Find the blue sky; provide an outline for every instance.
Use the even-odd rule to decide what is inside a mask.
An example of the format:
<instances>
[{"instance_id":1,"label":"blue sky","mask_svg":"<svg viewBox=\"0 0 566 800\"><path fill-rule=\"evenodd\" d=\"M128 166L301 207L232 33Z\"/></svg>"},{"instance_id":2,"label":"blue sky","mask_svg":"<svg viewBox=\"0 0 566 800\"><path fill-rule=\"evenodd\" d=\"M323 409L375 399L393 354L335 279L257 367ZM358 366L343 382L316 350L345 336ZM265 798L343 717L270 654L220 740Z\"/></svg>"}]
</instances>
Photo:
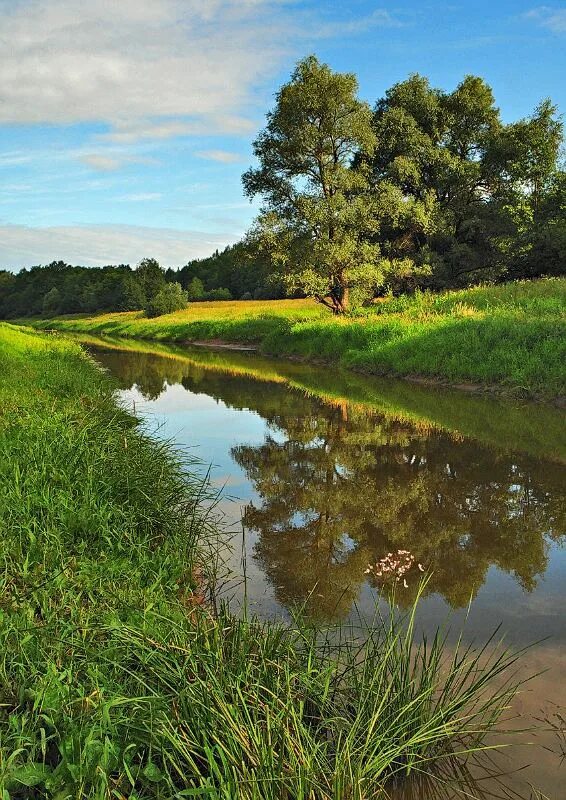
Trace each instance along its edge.
<instances>
[{"instance_id":1,"label":"blue sky","mask_svg":"<svg viewBox=\"0 0 566 800\"><path fill-rule=\"evenodd\" d=\"M244 233L257 209L242 196L240 175L252 161L251 145L279 85L287 79L297 59L313 52L336 69L357 73L362 97L372 104L389 86L415 71L427 75L436 86L451 90L467 73L482 75L491 85L505 122L528 115L541 99L548 96L566 112L566 2L540 4L518 0L443 3L400 0L394 2L298 0L150 0L0 0L0 268L15 269L60 258L79 264L135 263L145 256L156 256L164 266L176 267L234 241Z\"/></svg>"}]
</instances>

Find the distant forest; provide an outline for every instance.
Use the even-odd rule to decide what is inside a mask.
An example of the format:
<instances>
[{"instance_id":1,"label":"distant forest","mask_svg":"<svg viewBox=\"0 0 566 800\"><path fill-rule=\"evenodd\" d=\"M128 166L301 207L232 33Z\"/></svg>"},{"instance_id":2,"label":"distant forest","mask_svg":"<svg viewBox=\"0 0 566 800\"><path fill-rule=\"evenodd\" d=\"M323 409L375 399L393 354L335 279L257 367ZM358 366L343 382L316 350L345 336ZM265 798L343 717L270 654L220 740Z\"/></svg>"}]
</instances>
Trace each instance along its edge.
<instances>
[{"instance_id":1,"label":"distant forest","mask_svg":"<svg viewBox=\"0 0 566 800\"><path fill-rule=\"evenodd\" d=\"M372 109L357 98L357 80L350 73L335 73L312 56L298 63L290 81L280 89L266 126L253 144L258 165L243 175L245 194L263 198L261 214L242 241L204 259L191 260L179 270L165 269L148 257L135 268L125 265L89 268L58 262L14 272L0 270L0 318L144 309L166 284L180 284L164 292L194 301L213 299L275 299L287 296L312 296L339 313L385 293L411 292L417 288L437 290L566 273L566 174L562 160L563 126L559 113L549 100L542 101L528 118L503 124L490 87L480 77L468 76L450 93L430 86L427 79L416 74L390 88Z\"/></svg>"},{"instance_id":2,"label":"distant forest","mask_svg":"<svg viewBox=\"0 0 566 800\"><path fill-rule=\"evenodd\" d=\"M190 261L180 270L162 268L155 259L147 258L134 268L129 265L110 265L98 268L70 265L62 261L20 270L17 274L7 271L0 271L0 318L16 318L28 316L54 316L60 314L88 313L100 311L128 311L144 309L161 288L168 283L179 283L186 292L189 301L244 299L276 299L286 296L282 284L270 279L269 263L260 255L254 259L245 243L238 243L206 258Z\"/></svg>"}]
</instances>

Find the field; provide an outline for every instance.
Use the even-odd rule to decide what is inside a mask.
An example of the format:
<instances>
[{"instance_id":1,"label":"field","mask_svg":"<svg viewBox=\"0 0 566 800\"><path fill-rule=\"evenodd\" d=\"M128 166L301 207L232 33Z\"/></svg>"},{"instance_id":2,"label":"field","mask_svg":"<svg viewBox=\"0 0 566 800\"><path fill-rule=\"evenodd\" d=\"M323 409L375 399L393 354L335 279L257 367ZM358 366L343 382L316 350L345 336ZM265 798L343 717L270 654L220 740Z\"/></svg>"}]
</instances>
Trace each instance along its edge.
<instances>
[{"instance_id":1,"label":"field","mask_svg":"<svg viewBox=\"0 0 566 800\"><path fill-rule=\"evenodd\" d=\"M145 318L141 312L36 320L31 323L36 327L167 341L215 341L255 344L266 354L327 362L375 374L413 376L453 383L469 383L493 387L512 394L552 399L566 396L566 279L543 279L536 281L481 287L435 295L423 293L410 297L389 298L345 318L336 318L320 305L305 300L193 303L184 311L152 319Z\"/></svg>"},{"instance_id":2,"label":"field","mask_svg":"<svg viewBox=\"0 0 566 800\"><path fill-rule=\"evenodd\" d=\"M383 786L416 773L428 781L437 761L448 764L447 755L480 747L516 691L511 675L517 656L501 650L448 649L441 633L425 646L416 639L413 614L401 619L391 609L357 640L345 630L316 630L298 620L290 626L237 617L214 604L206 592L214 586L213 566L219 527L207 510L208 488L178 451L145 435L132 416L117 407L110 381L73 341L0 324L0 527L4 539L0 559L0 795L4 798L66 800L81 798L265 798L358 800L383 796Z\"/></svg>"}]
</instances>

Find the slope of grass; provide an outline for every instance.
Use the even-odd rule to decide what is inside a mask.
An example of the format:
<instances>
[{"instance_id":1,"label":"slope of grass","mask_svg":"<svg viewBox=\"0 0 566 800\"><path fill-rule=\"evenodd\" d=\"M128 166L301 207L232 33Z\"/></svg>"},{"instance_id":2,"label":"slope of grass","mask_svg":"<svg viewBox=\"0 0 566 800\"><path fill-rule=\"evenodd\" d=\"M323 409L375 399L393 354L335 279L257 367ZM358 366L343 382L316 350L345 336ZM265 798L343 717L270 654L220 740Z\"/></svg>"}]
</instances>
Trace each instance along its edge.
<instances>
[{"instance_id":1,"label":"slope of grass","mask_svg":"<svg viewBox=\"0 0 566 800\"><path fill-rule=\"evenodd\" d=\"M566 279L543 279L491 287L480 287L437 295L419 294L413 297L390 298L345 319L335 319L324 309L309 301L262 301L192 304L187 310L150 320L137 312L36 321L31 323L38 327L169 341L222 340L237 343L256 343L267 354L323 360L380 375L423 376L455 383L472 382L497 387L516 394L555 398L566 394Z\"/></svg>"},{"instance_id":2,"label":"slope of grass","mask_svg":"<svg viewBox=\"0 0 566 800\"><path fill-rule=\"evenodd\" d=\"M290 627L234 617L224 608L215 616L196 584L194 566L200 543L214 535L203 511L203 489L171 447L148 438L115 403L110 383L74 342L0 324L0 530L0 795L6 800L101 798L263 798L359 800L383 796L384 784L413 773L430 772L434 764L481 746L515 692L510 671L517 657L502 650L448 649L441 634L428 644L416 641L413 614L402 620L390 609L357 641L343 630L326 633L299 622Z\"/></svg>"}]
</instances>

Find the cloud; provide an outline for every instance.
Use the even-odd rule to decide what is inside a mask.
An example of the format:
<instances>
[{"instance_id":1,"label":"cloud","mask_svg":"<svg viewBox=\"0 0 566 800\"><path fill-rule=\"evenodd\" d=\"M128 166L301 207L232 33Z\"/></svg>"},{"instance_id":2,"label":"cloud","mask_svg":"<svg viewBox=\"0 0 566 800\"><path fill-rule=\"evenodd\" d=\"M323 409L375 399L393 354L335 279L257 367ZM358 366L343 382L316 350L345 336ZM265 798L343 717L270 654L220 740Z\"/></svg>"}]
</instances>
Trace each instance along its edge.
<instances>
[{"instance_id":1,"label":"cloud","mask_svg":"<svg viewBox=\"0 0 566 800\"><path fill-rule=\"evenodd\" d=\"M546 6L541 6L530 11L523 15L525 18L535 20L540 26L548 29L555 34L566 33L566 9L559 9Z\"/></svg>"},{"instance_id":2,"label":"cloud","mask_svg":"<svg viewBox=\"0 0 566 800\"><path fill-rule=\"evenodd\" d=\"M402 23L389 12L385 9L376 9L370 14L360 18L347 21L336 21L320 24L315 31L315 35L319 38L330 38L336 36L353 35L366 32L377 27L401 27Z\"/></svg>"},{"instance_id":3,"label":"cloud","mask_svg":"<svg viewBox=\"0 0 566 800\"><path fill-rule=\"evenodd\" d=\"M213 149L211 150L197 151L196 155L203 159L211 160L226 164L231 163L240 162L242 158L239 154L223 150L217 150Z\"/></svg>"},{"instance_id":4,"label":"cloud","mask_svg":"<svg viewBox=\"0 0 566 800\"><path fill-rule=\"evenodd\" d=\"M105 171L112 171L118 169L122 163L120 159L102 155L91 154L89 155L80 156L79 160L96 170Z\"/></svg>"},{"instance_id":5,"label":"cloud","mask_svg":"<svg viewBox=\"0 0 566 800\"><path fill-rule=\"evenodd\" d=\"M247 134L255 125L249 118L256 111L257 91L279 67L282 59L294 53L305 40L355 34L376 27L393 27L402 24L384 8L360 18L324 22L319 11L298 8L294 0L152 0L146 3L135 0L88 0L0 0L0 31L5 47L0 48L0 123L72 124L79 122L106 122L111 129L98 135L98 140L119 144L197 134Z\"/></svg>"},{"instance_id":6,"label":"cloud","mask_svg":"<svg viewBox=\"0 0 566 800\"><path fill-rule=\"evenodd\" d=\"M82 154L77 156L78 160L95 170L105 172L109 172L114 171L129 163L153 164L156 160L149 158L124 155L112 155L96 154Z\"/></svg>"},{"instance_id":7,"label":"cloud","mask_svg":"<svg viewBox=\"0 0 566 800\"><path fill-rule=\"evenodd\" d=\"M177 120L161 121L146 119L139 121L117 122L111 131L103 134L98 134L95 138L100 142L126 145L144 140L158 141L174 137L213 134L217 133L242 134L248 133L256 127L251 121L240 116L234 115L212 115L205 119L195 119L191 121L181 121Z\"/></svg>"},{"instance_id":8,"label":"cloud","mask_svg":"<svg viewBox=\"0 0 566 800\"><path fill-rule=\"evenodd\" d=\"M285 40L291 28L291 15L285 11L286 4L273 0L152 0L149 4L131 0L110 3L106 0L48 0L16 0L0 4L0 27L5 47L0 48L0 123L68 123L105 120L114 126L105 138L115 142L130 142L142 138L160 138L212 129L234 132L250 126L240 112L252 98L253 89L288 50Z\"/></svg>"},{"instance_id":9,"label":"cloud","mask_svg":"<svg viewBox=\"0 0 566 800\"><path fill-rule=\"evenodd\" d=\"M23 164L29 163L33 160L29 153L25 153L22 151L7 152L9 153L0 154L0 167L19 166Z\"/></svg>"},{"instance_id":10,"label":"cloud","mask_svg":"<svg viewBox=\"0 0 566 800\"><path fill-rule=\"evenodd\" d=\"M147 193L128 194L123 196L117 199L122 201L133 202L139 202L152 201L157 200L162 198L162 194L158 192L145 192Z\"/></svg>"},{"instance_id":11,"label":"cloud","mask_svg":"<svg viewBox=\"0 0 566 800\"><path fill-rule=\"evenodd\" d=\"M16 270L24 266L49 263L54 260L61 259L71 263L89 266L123 263L135 264L145 257L154 257L165 266L180 267L189 260L207 256L217 248L221 249L239 239L241 232L222 235L196 231L187 231L165 228L151 228L126 225L96 225L36 227L15 225L0 225L0 269L4 268Z\"/></svg>"}]
</instances>

